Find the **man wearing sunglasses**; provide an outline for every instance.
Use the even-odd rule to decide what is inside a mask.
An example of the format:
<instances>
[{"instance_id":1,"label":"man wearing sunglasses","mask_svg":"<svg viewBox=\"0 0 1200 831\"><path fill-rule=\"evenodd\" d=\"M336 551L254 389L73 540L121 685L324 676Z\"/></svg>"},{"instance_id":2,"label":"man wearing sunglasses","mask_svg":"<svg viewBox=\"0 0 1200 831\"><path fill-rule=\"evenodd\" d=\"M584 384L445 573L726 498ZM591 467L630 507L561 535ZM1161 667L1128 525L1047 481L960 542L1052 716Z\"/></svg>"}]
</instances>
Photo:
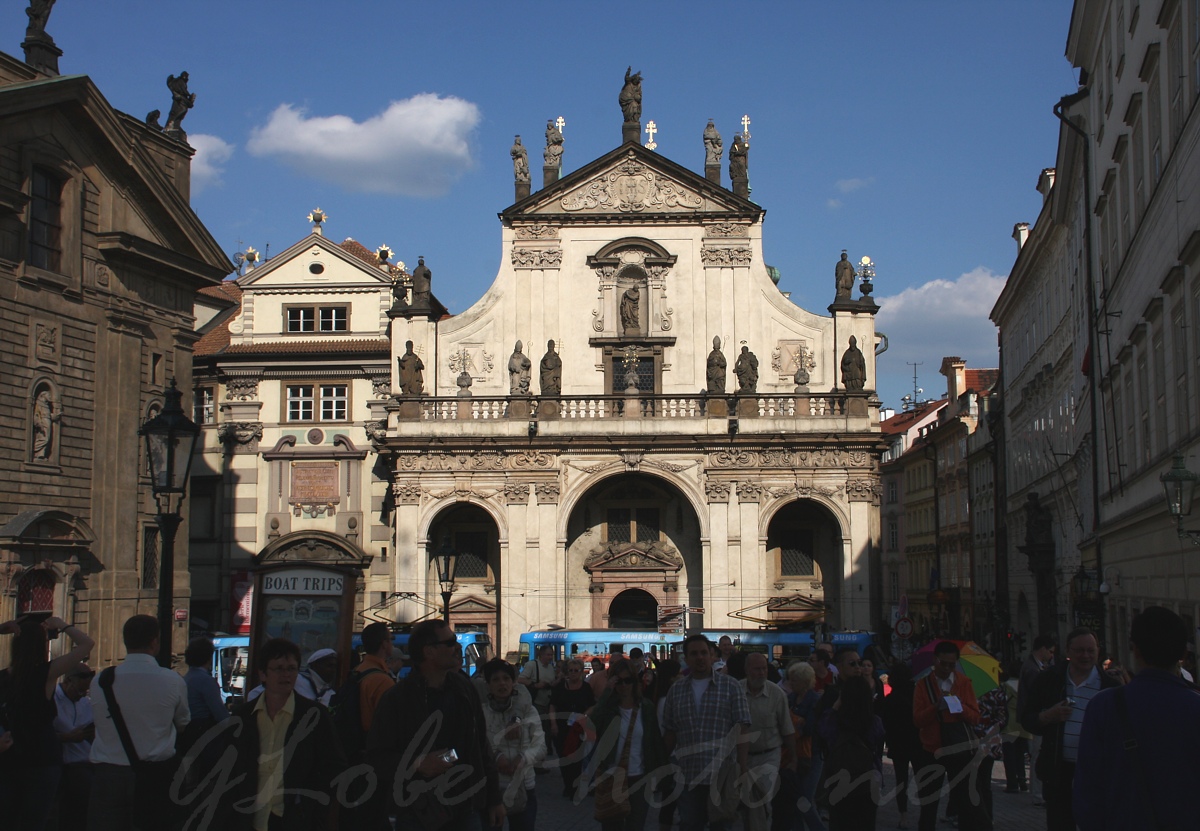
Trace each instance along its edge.
<instances>
[{"instance_id":1,"label":"man wearing sunglasses","mask_svg":"<svg viewBox=\"0 0 1200 831\"><path fill-rule=\"evenodd\" d=\"M413 668L409 675L386 692L380 700L367 738L367 757L374 763L400 831L465 831L476 828L481 812L488 827L500 827L505 817L496 765L491 752L481 702L473 684L459 671L462 665L461 647L449 626L443 620L427 620L414 627L408 645Z\"/></svg>"}]
</instances>

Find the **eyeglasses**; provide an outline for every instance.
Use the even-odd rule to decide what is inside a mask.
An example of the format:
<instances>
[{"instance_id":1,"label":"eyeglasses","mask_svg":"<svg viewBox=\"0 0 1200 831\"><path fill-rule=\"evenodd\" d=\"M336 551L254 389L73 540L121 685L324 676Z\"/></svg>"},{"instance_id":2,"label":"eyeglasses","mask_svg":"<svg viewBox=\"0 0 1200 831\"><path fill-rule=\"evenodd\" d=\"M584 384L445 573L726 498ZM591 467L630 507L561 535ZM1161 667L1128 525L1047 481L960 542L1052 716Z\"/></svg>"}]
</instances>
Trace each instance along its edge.
<instances>
[{"instance_id":1,"label":"eyeglasses","mask_svg":"<svg viewBox=\"0 0 1200 831\"><path fill-rule=\"evenodd\" d=\"M89 672L85 673L78 673L66 676L71 679L90 679L94 678L96 672Z\"/></svg>"},{"instance_id":2,"label":"eyeglasses","mask_svg":"<svg viewBox=\"0 0 1200 831\"><path fill-rule=\"evenodd\" d=\"M299 670L299 666L295 664L290 664L282 666L273 666L269 665L265 668L267 672L281 675L296 674Z\"/></svg>"},{"instance_id":3,"label":"eyeglasses","mask_svg":"<svg viewBox=\"0 0 1200 831\"><path fill-rule=\"evenodd\" d=\"M572 674L579 674L583 672L583 670L578 668L571 668L567 670L567 673Z\"/></svg>"},{"instance_id":4,"label":"eyeglasses","mask_svg":"<svg viewBox=\"0 0 1200 831\"><path fill-rule=\"evenodd\" d=\"M460 645L455 637L451 637L446 639L433 642L433 645L438 646L450 646L459 647Z\"/></svg>"},{"instance_id":5,"label":"eyeglasses","mask_svg":"<svg viewBox=\"0 0 1200 831\"><path fill-rule=\"evenodd\" d=\"M628 685L633 684L635 679L627 676L618 677L616 681L616 685Z\"/></svg>"}]
</instances>

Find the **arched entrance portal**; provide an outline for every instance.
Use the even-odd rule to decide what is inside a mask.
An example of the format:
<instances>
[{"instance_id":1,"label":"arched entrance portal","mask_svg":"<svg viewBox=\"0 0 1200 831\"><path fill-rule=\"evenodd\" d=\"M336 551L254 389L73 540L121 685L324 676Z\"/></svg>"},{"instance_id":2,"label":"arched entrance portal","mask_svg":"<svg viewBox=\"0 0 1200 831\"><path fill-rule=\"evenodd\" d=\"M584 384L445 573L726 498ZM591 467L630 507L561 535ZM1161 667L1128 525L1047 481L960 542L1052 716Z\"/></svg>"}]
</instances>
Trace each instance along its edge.
<instances>
[{"instance_id":1,"label":"arched entrance portal","mask_svg":"<svg viewBox=\"0 0 1200 831\"><path fill-rule=\"evenodd\" d=\"M440 599L440 588L432 556L448 537L457 554L454 587L450 607L450 625L456 632L486 632L494 645L499 635L500 575L499 531L493 517L476 505L460 503L446 509L434 519L429 531L429 550L426 555L428 583L427 597ZM440 608L433 616L441 616Z\"/></svg>"},{"instance_id":2,"label":"arched entrance portal","mask_svg":"<svg viewBox=\"0 0 1200 831\"><path fill-rule=\"evenodd\" d=\"M768 622L778 625L793 625L805 623L832 622L827 598L836 597L839 584L842 552L842 531L836 518L827 508L813 500L801 499L783 506L769 522L767 537L767 570L778 593L766 605Z\"/></svg>"},{"instance_id":3,"label":"arched entrance portal","mask_svg":"<svg viewBox=\"0 0 1200 831\"><path fill-rule=\"evenodd\" d=\"M608 629L627 629L654 628L657 624L657 599L652 595L643 589L629 589L619 593L611 602L608 612Z\"/></svg>"},{"instance_id":4,"label":"arched entrance portal","mask_svg":"<svg viewBox=\"0 0 1200 831\"><path fill-rule=\"evenodd\" d=\"M688 499L675 487L661 479L642 473L627 473L604 480L588 491L572 510L568 525L568 597L580 599L568 605L568 628L630 628L631 623L620 622L636 612L639 628L657 625L657 605L703 606L702 563L699 521ZM634 607L631 600L616 601L626 596L642 599Z\"/></svg>"}]
</instances>

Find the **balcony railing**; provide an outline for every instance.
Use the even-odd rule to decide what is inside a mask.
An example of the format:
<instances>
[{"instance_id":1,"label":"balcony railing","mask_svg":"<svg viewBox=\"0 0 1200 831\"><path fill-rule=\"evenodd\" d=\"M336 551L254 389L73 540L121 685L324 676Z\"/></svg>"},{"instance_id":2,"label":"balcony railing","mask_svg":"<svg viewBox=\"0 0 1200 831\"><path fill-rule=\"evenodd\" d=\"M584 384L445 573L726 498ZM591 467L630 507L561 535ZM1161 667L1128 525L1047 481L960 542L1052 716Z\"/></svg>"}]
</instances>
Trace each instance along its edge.
<instances>
[{"instance_id":1,"label":"balcony railing","mask_svg":"<svg viewBox=\"0 0 1200 831\"><path fill-rule=\"evenodd\" d=\"M492 421L513 418L535 419L548 417L569 420L590 420L624 418L667 419L700 419L710 417L819 418L845 417L848 395L839 393L811 395L732 396L720 398L662 394L633 396L607 395L514 398L506 397L421 397L414 402L404 399L399 400L418 404L420 421ZM629 407L637 407L636 412L629 412Z\"/></svg>"}]
</instances>

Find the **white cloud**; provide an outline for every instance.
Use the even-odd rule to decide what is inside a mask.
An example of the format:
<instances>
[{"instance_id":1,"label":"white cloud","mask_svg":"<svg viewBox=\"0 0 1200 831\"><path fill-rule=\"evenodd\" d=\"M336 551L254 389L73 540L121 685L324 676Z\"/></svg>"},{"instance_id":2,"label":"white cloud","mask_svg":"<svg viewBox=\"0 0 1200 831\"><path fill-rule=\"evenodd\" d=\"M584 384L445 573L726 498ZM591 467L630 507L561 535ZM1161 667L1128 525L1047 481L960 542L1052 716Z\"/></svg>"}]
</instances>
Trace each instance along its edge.
<instances>
[{"instance_id":1,"label":"white cloud","mask_svg":"<svg viewBox=\"0 0 1200 831\"><path fill-rule=\"evenodd\" d=\"M841 208L843 204L840 200L831 198L827 200L827 208L831 210L836 210Z\"/></svg>"},{"instance_id":2,"label":"white cloud","mask_svg":"<svg viewBox=\"0 0 1200 831\"><path fill-rule=\"evenodd\" d=\"M889 350L879 358L880 392L885 402L895 406L899 404L898 396L912 389L912 369L907 362L923 362L919 372L921 385L930 397L937 397L945 391L944 380L937 374L943 357L958 356L966 360L968 368L993 368L998 366L997 331L988 316L1008 278L985 267L979 267L952 280L935 279L920 285L907 288L894 296L877 298L880 308L876 321L877 329L889 337Z\"/></svg>"},{"instance_id":3,"label":"white cloud","mask_svg":"<svg viewBox=\"0 0 1200 831\"><path fill-rule=\"evenodd\" d=\"M222 184L221 176L224 171L223 165L230 159L234 151L235 147L216 136L204 134L193 134L188 136L188 142L196 151L191 163L191 185L193 194L197 194L212 185Z\"/></svg>"},{"instance_id":4,"label":"white cloud","mask_svg":"<svg viewBox=\"0 0 1200 831\"><path fill-rule=\"evenodd\" d=\"M339 185L349 191L426 196L441 196L464 171L473 166L468 137L480 120L479 108L468 100L425 93L390 103L382 112L359 123L345 115L309 116L305 110L283 103L270 116L267 123L253 130L246 148L255 156L276 158L300 172Z\"/></svg>"},{"instance_id":5,"label":"white cloud","mask_svg":"<svg viewBox=\"0 0 1200 831\"><path fill-rule=\"evenodd\" d=\"M852 178L839 180L835 183L835 187L842 193L845 194L853 192L869 186L875 182L874 176L866 178Z\"/></svg>"}]
</instances>

